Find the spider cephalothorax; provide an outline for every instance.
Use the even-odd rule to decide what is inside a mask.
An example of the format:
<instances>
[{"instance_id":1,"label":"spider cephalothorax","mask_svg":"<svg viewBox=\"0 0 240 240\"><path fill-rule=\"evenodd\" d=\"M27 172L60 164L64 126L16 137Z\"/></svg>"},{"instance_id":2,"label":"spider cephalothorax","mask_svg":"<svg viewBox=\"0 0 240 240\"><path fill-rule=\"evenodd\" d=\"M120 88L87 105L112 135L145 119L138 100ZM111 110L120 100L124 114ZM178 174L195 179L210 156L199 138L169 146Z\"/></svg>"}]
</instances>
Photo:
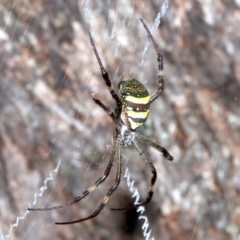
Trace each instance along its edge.
<instances>
[{"instance_id":1,"label":"spider cephalothorax","mask_svg":"<svg viewBox=\"0 0 240 240\"><path fill-rule=\"evenodd\" d=\"M81 222L96 217L104 207L108 201L111 195L116 189L121 181L122 161L122 149L128 147L133 144L136 148L140 155L146 163L152 174L151 184L149 189L148 196L144 202L134 205L133 207L112 209L113 210L126 210L144 205L150 202L152 198L154 185L157 178L157 173L153 164L146 156L139 142L146 143L160 152L169 160L172 162L173 158L166 149L135 131L139 127L144 124L148 117L150 104L157 99L157 98L162 92L164 88L163 71L163 58L155 41L149 30L141 18L141 21L148 34L148 35L152 42L157 53L158 71L159 86L155 93L150 96L147 89L137 79L130 79L119 83L119 95L115 92L113 88L107 72L104 68L98 53L93 38L89 32L90 41L102 73L102 76L111 94L117 105L115 111L113 111L104 105L100 100L93 98L94 102L104 110L112 119L116 126L116 135L114 139L112 153L103 176L101 177L91 186L80 195L73 200L59 206L44 208L30 208L27 210L38 211L52 210L65 207L77 203L93 191L108 177L114 161L117 161L117 173L115 183L108 191L98 208L89 216L78 220L67 222L59 222L55 224L71 224Z\"/></svg>"}]
</instances>

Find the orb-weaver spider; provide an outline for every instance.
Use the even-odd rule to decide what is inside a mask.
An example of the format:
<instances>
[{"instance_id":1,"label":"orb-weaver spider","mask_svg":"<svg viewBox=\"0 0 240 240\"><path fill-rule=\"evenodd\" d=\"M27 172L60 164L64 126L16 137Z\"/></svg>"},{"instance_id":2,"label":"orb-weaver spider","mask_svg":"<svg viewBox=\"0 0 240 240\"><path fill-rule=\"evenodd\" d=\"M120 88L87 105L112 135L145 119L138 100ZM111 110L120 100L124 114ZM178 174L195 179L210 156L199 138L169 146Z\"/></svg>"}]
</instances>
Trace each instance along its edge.
<instances>
[{"instance_id":1,"label":"orb-weaver spider","mask_svg":"<svg viewBox=\"0 0 240 240\"><path fill-rule=\"evenodd\" d=\"M151 161L149 161L141 148L138 140L148 144L163 154L163 156L172 162L173 158L168 152L168 151L156 143L148 139L135 131L139 127L144 124L148 116L151 103L155 101L162 92L164 88L163 71L163 58L155 41L144 21L141 18L141 21L148 34L148 35L152 42L157 53L159 86L158 90L150 96L146 88L136 79L128 79L130 80L120 82L118 86L120 96L115 92L113 88L107 72L104 68L96 48L92 35L89 32L90 41L102 73L102 76L112 96L116 102L117 106L114 112L103 104L100 100L93 98L94 102L104 110L112 119L116 126L116 134L112 152L106 169L103 176L99 178L96 182L79 196L73 200L59 206L44 208L27 208L31 211L42 211L58 209L77 203L93 191L107 178L109 174L115 158L117 162L117 173L115 183L108 191L98 208L89 216L78 220L67 222L58 222L55 224L72 224L84 221L96 217L104 207L112 194L117 188L121 180L122 156L122 149L128 147L133 143L140 154L152 172L152 176L150 188L148 194L148 196L144 202L135 205L131 207L112 209L113 210L127 210L141 206L142 206L150 202L152 198L154 185L157 178L157 173L155 168Z\"/></svg>"}]
</instances>

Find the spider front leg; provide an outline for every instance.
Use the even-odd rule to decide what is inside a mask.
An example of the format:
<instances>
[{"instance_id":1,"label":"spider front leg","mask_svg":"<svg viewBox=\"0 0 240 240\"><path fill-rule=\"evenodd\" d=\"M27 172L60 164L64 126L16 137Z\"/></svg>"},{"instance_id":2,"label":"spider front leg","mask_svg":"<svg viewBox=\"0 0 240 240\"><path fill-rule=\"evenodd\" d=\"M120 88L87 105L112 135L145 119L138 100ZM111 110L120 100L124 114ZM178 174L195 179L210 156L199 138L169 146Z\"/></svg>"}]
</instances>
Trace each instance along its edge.
<instances>
[{"instance_id":1,"label":"spider front leg","mask_svg":"<svg viewBox=\"0 0 240 240\"><path fill-rule=\"evenodd\" d=\"M133 140L133 142L139 153L142 157L146 163L147 165L147 167L149 167L152 173L151 183L150 186L148 194L148 196L144 202L137 204L134 205L134 206L122 208L113 208L110 210L118 211L129 210L143 206L147 204L151 201L154 191L154 187L157 177L157 173L155 168L151 161L147 158L144 152L141 148L139 144L136 140Z\"/></svg>"},{"instance_id":2,"label":"spider front leg","mask_svg":"<svg viewBox=\"0 0 240 240\"><path fill-rule=\"evenodd\" d=\"M102 210L104 208L110 197L117 188L121 180L121 176L122 160L122 153L121 155L122 150L122 146L120 146L119 142L116 142L117 147L118 145L117 156L117 160L118 158L117 165L117 173L115 183L109 190L99 206L93 213L93 214L85 218L73 221L67 222L56 222L57 225L64 225L77 223L85 221L93 218L97 216Z\"/></svg>"},{"instance_id":3,"label":"spider front leg","mask_svg":"<svg viewBox=\"0 0 240 240\"><path fill-rule=\"evenodd\" d=\"M102 76L112 96L115 100L119 110L117 113L117 117L120 113L121 101L117 94L116 93L113 88L107 72L103 66L103 65L97 50L92 36L90 32L89 33L90 41L94 51L96 57L102 73Z\"/></svg>"},{"instance_id":4,"label":"spider front leg","mask_svg":"<svg viewBox=\"0 0 240 240\"><path fill-rule=\"evenodd\" d=\"M44 208L29 208L26 210L33 211L45 211L54 210L66 207L67 206L69 206L78 202L84 198L98 187L108 176L110 172L116 153L116 151L118 147L118 142L115 142L114 146L113 147L112 153L110 158L106 169L103 176L98 179L95 183L95 184L90 187L79 196L77 197L73 200L61 205L52 207Z\"/></svg>"},{"instance_id":5,"label":"spider front leg","mask_svg":"<svg viewBox=\"0 0 240 240\"><path fill-rule=\"evenodd\" d=\"M148 34L148 35L152 42L157 53L158 71L159 86L157 91L151 95L150 104L157 99L158 96L163 92L164 88L163 70L164 63L163 62L163 58L161 54L158 46L151 33L146 25L143 20L144 19L140 19L142 23Z\"/></svg>"}]
</instances>

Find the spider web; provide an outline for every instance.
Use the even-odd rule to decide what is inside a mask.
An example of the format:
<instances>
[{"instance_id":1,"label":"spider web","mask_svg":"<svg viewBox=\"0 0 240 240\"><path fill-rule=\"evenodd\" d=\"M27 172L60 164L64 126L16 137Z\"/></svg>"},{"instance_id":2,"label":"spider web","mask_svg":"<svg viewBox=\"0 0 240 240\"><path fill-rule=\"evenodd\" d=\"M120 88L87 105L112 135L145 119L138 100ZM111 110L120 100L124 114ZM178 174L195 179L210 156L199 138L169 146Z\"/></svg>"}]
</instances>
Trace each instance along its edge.
<instances>
[{"instance_id":1,"label":"spider web","mask_svg":"<svg viewBox=\"0 0 240 240\"><path fill-rule=\"evenodd\" d=\"M119 53L119 48L121 48L128 43L127 35L131 27L131 23L137 20L133 19L136 2L134 1L119 1L116 6L110 7L105 11L108 12L109 18L107 22L103 24L103 29L101 37L105 40L110 37L110 41L117 41L114 57L117 57ZM50 108L57 112L61 119L75 126L79 131L83 131L84 127L84 134L88 136L90 135L85 128L85 124L88 120L88 115L82 125L69 118L57 105L49 106L45 96L48 97L48 93L43 83L39 81L36 88L43 96L38 96L48 109ZM94 38L98 39L101 35L97 36L94 25L98 20L95 15L95 11L90 1L83 1L78 3L79 8L83 16L83 20L86 24L87 28L92 32ZM5 27L2 31L2 39L6 41L12 41L15 31L17 31L19 22L17 21L24 16L19 15L15 23L12 38L9 39L5 32L6 27L11 24L12 16L16 7L20 8L22 13L26 6L29 7L28 3L18 6L14 0L9 11L4 11L5 2L2 6L2 10L5 15ZM44 196L44 192L48 189L49 181L52 181L59 169L61 161L59 161L56 168L50 172L49 176L47 176L43 182L43 184L40 188L38 193L36 193L33 201L28 206L32 207L37 204L38 198L42 198ZM24 213L17 216L15 222L10 225L8 233L4 233L2 232L1 239L6 239L11 238L14 231L18 228L21 220L23 223L29 213L30 212L26 211ZM148 218L143 214L145 210L141 207L140 212L139 220L144 219L142 226L143 236L147 239L154 239L154 236L150 237L151 233L151 229ZM151 32L154 32L160 23L160 19L164 14L168 6L168 1L165 0L161 6L159 4L159 11L155 19L155 23L151 28ZM127 180L127 184L133 194L133 198L140 198L138 191L134 186L134 182L130 179L131 176L127 167L124 176ZM32 222L30 226L25 226L26 230L25 235L20 239L27 239L31 236L32 226L36 223ZM144 61L144 56L149 46L149 42L147 40L142 55L141 66ZM28 28L32 23L33 17L29 22L28 26L24 30L22 37L23 38L27 36ZM120 10L124 5L128 5L126 13L124 13ZM5 56L2 57L1 67L2 67ZM141 4L142 8L146 3L143 1ZM61 84L58 91L61 91ZM118 70L115 74L113 75L118 75ZM57 139L53 139L53 141L57 141ZM109 1L107 5L110 5ZM89 166L90 169L91 164Z\"/></svg>"},{"instance_id":2,"label":"spider web","mask_svg":"<svg viewBox=\"0 0 240 240\"><path fill-rule=\"evenodd\" d=\"M226 30L222 25L214 28L215 21L227 15L222 13L217 3L213 6L208 2L169 3L169 0L157 1L138 0L102 1L17 1L13 0L0 2L0 69L1 73L0 86L0 145L3 149L0 154L1 188L1 197L0 206L1 212L0 239L92 239L111 239L113 232L116 239L240 239L238 220L240 216L238 197L240 183L239 174L239 139L236 133L240 126L239 111L239 57L234 55L239 49L233 39L237 39L230 27ZM138 157L128 148L124 154L124 170L120 186L107 205L97 218L83 223L61 227L55 226L54 221L70 221L90 215L97 207L114 180L115 165L106 182L79 204L58 211L30 213L25 209L30 205L39 207L59 205L77 196L103 174L111 149L111 138L114 131L113 124L103 111L91 101L92 95L114 109L114 103L100 75L100 71L89 42L88 31L92 33L101 58L115 89L120 81L133 77L140 80L153 93L157 85L156 56L152 44L148 41L146 32L139 21L140 17L144 19L164 54L165 68L165 93L152 105L150 116L142 130L143 135L155 140L168 149L175 159L174 163L167 163L158 152L146 148L146 152L156 167L158 174L153 200L148 206L137 209L137 220L133 232L126 234L123 229L129 229L130 225L118 227L125 221L124 214L110 211L111 207L124 207L131 198L131 203L141 201L146 195L151 175ZM237 14L231 14L233 20L224 19L234 30ZM236 7L226 6L227 11L233 11L239 7L239 1L235 1ZM195 26L189 30L184 23L188 17L188 26ZM219 32L226 32L226 36L218 36ZM184 25L184 32L179 30ZM205 44L205 37L210 44ZM159 25L164 18L164 24ZM228 56L234 56L232 61Z\"/></svg>"}]
</instances>

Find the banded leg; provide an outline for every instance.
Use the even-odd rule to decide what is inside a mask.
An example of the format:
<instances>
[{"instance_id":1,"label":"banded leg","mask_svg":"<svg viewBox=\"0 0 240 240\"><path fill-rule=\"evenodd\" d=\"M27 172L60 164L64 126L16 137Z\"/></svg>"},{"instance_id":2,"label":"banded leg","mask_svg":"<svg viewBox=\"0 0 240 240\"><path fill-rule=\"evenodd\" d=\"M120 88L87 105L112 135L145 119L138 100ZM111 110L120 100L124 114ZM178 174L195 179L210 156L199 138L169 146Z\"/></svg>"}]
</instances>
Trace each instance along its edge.
<instances>
[{"instance_id":1,"label":"banded leg","mask_svg":"<svg viewBox=\"0 0 240 240\"><path fill-rule=\"evenodd\" d=\"M93 39L91 33L89 32L90 41L94 51L96 57L102 73L102 76L113 98L115 99L117 106L121 106L121 102L120 99L116 93L113 88L108 74L103 66L103 65L97 50Z\"/></svg>"},{"instance_id":2,"label":"banded leg","mask_svg":"<svg viewBox=\"0 0 240 240\"><path fill-rule=\"evenodd\" d=\"M73 221L67 222L56 222L56 224L60 225L64 225L77 223L85 221L93 218L97 216L102 210L105 206L113 192L115 191L119 184L121 180L121 176L122 158L121 151L122 145L121 147L118 143L117 158L117 173L115 183L109 190L99 206L97 210L94 211L92 215L88 216L88 217Z\"/></svg>"},{"instance_id":3,"label":"banded leg","mask_svg":"<svg viewBox=\"0 0 240 240\"><path fill-rule=\"evenodd\" d=\"M148 160L148 159L141 148L139 144L135 139L133 142L139 153L142 157L146 163L147 165L150 169L152 173L151 183L150 188L148 194L148 196L144 202L137 204L134 205L134 206L123 208L116 208L110 210L120 211L125 210L129 210L143 206L147 204L151 201L153 194L154 190L154 186L157 178L157 173L155 168L151 161Z\"/></svg>"},{"instance_id":4,"label":"banded leg","mask_svg":"<svg viewBox=\"0 0 240 240\"><path fill-rule=\"evenodd\" d=\"M163 156L169 160L172 161L173 159L173 158L166 149L162 147L158 144L154 142L140 134L136 132L136 137L143 141L144 142L148 144L152 147L159 151L159 152L163 153Z\"/></svg>"},{"instance_id":5,"label":"banded leg","mask_svg":"<svg viewBox=\"0 0 240 240\"><path fill-rule=\"evenodd\" d=\"M116 152L116 148L117 149L119 145L118 141L116 141L114 145L112 153L106 169L103 176L96 181L95 184L90 187L79 196L77 197L73 200L61 205L52 207L44 208L29 208L26 210L33 211L46 211L58 209L63 208L67 206L69 206L78 202L84 198L89 194L96 189L96 187L100 185L108 176L112 167Z\"/></svg>"},{"instance_id":6,"label":"banded leg","mask_svg":"<svg viewBox=\"0 0 240 240\"><path fill-rule=\"evenodd\" d=\"M99 100L95 98L93 98L93 101L99 106L106 112L107 112L107 113L113 120L114 121L115 120L115 116L113 112L107 107Z\"/></svg>"},{"instance_id":7,"label":"banded leg","mask_svg":"<svg viewBox=\"0 0 240 240\"><path fill-rule=\"evenodd\" d=\"M142 23L148 34L148 35L152 42L157 53L158 71L159 87L157 91L151 95L150 104L154 101L155 101L157 97L161 94L164 89L163 69L164 64L163 62L163 58L160 52L159 48L152 35L148 28L143 20L144 19L140 19Z\"/></svg>"}]
</instances>

